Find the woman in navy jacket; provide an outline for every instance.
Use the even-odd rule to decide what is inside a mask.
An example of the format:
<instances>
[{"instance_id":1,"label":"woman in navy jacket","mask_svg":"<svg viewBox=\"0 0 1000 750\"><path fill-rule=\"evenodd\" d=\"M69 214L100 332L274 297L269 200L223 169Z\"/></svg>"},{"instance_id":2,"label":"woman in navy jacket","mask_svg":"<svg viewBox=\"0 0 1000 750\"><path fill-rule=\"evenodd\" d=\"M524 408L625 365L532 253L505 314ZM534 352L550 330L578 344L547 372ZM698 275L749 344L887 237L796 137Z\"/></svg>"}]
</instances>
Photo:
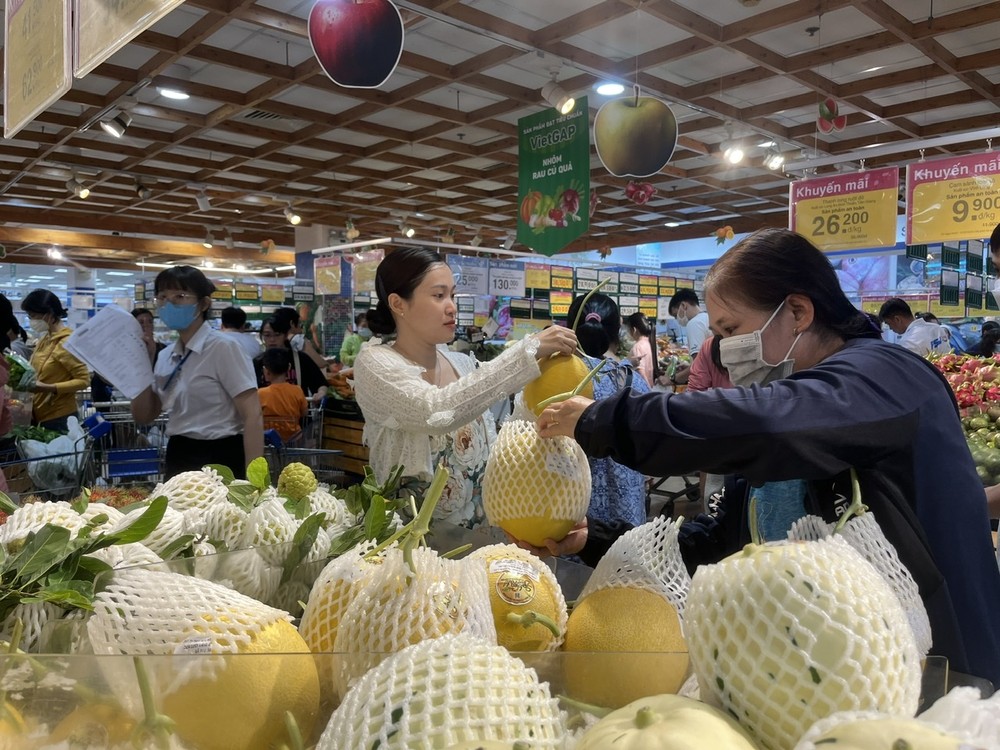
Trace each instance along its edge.
<instances>
[{"instance_id":1,"label":"woman in navy jacket","mask_svg":"<svg viewBox=\"0 0 1000 750\"><path fill-rule=\"evenodd\" d=\"M903 348L883 342L870 320L847 300L826 257L800 235L772 228L748 237L724 255L705 277L705 297L713 329L722 337L720 354L736 387L695 393L621 394L596 403L579 397L549 407L538 420L542 436L572 435L590 456L606 457L654 476L681 475L696 471L741 475L744 486L803 479L805 511L833 521L851 501L846 478L852 468L857 472L863 498L919 586L932 625L933 653L947 656L953 669L987 678L1000 686L1000 571L993 553L985 496L962 432L957 406L948 384L931 364ZM746 494L729 488L720 519L700 518L683 530L688 565L719 559L747 539Z\"/></svg>"}]
</instances>

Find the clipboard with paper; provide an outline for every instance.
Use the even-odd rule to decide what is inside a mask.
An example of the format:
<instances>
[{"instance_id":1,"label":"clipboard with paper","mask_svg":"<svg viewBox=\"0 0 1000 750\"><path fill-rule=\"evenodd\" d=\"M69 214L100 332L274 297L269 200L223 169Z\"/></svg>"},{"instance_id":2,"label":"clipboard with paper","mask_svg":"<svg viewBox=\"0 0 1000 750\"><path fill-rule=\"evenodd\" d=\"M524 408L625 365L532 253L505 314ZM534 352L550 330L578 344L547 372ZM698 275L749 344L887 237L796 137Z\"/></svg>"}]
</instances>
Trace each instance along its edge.
<instances>
[{"instance_id":1,"label":"clipboard with paper","mask_svg":"<svg viewBox=\"0 0 1000 750\"><path fill-rule=\"evenodd\" d=\"M133 399L153 385L153 370L140 324L132 315L117 305L109 304L101 309L97 314L75 330L66 341L65 348L103 378L114 385L129 399Z\"/></svg>"}]
</instances>

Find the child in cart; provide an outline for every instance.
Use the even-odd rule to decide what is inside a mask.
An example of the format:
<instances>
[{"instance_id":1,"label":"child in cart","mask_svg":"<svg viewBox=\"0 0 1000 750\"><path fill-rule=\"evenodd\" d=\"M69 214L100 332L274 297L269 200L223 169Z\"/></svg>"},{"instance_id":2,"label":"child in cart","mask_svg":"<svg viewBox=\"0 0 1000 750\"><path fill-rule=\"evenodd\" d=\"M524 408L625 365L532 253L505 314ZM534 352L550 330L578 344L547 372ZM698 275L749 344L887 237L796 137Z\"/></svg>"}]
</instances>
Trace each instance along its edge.
<instances>
[{"instance_id":1,"label":"child in cart","mask_svg":"<svg viewBox=\"0 0 1000 750\"><path fill-rule=\"evenodd\" d=\"M287 382L287 373L290 366L290 358L287 347L267 349L262 356L262 368L264 380L268 385L258 390L264 421L264 430L275 429L286 444L300 433L302 419L306 416L308 408L307 401L300 387Z\"/></svg>"}]
</instances>

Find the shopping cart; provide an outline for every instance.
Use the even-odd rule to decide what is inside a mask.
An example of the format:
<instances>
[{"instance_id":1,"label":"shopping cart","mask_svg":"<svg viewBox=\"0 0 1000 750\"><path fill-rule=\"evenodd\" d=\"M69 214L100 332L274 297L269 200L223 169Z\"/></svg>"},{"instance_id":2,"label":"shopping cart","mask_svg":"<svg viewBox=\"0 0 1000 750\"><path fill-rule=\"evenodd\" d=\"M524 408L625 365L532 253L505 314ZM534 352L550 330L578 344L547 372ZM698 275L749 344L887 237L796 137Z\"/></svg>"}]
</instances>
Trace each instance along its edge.
<instances>
[{"instance_id":1,"label":"shopping cart","mask_svg":"<svg viewBox=\"0 0 1000 750\"><path fill-rule=\"evenodd\" d=\"M46 443L33 440L17 440L13 451L9 450L0 455L0 468L3 472L8 488L7 495L17 504L34 500L52 501L74 499L80 492L82 487L93 484L96 478L93 456L95 443L106 435L110 428L94 419L79 421L79 429L72 428L71 433L80 435L74 438L67 435Z\"/></svg>"},{"instance_id":2,"label":"shopping cart","mask_svg":"<svg viewBox=\"0 0 1000 750\"><path fill-rule=\"evenodd\" d=\"M340 450L318 448L322 426L323 405L321 404L310 409L310 414L302 420L290 421L269 419L264 433L265 453L272 479L272 483L276 484L281 471L289 463L298 462L310 467L320 482L332 485L343 485L344 473L332 464L332 458L341 454Z\"/></svg>"},{"instance_id":3,"label":"shopping cart","mask_svg":"<svg viewBox=\"0 0 1000 750\"><path fill-rule=\"evenodd\" d=\"M161 415L150 425L138 425L132 416L130 402L126 401L85 403L83 410L88 419L98 420L107 426L107 430L94 444L95 475L100 483L115 486L126 484L154 484L163 480L166 443L166 415Z\"/></svg>"}]
</instances>

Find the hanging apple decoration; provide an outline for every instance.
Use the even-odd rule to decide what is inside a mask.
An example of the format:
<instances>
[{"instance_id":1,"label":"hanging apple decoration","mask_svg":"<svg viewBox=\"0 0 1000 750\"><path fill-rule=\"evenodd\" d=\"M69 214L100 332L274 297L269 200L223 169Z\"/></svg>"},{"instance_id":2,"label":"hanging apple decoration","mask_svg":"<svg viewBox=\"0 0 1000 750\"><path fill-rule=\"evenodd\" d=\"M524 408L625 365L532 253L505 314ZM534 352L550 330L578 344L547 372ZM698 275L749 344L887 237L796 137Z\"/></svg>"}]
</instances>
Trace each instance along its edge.
<instances>
[{"instance_id":1,"label":"hanging apple decoration","mask_svg":"<svg viewBox=\"0 0 1000 750\"><path fill-rule=\"evenodd\" d=\"M377 88L385 82L396 68L403 48L403 23L398 8L389 0L317 0L309 15L308 33L314 54L326 74L339 86L354 88Z\"/></svg>"},{"instance_id":2,"label":"hanging apple decoration","mask_svg":"<svg viewBox=\"0 0 1000 750\"><path fill-rule=\"evenodd\" d=\"M659 99L639 95L639 89L636 85L634 95L607 102L599 110L594 121L594 141L598 156L607 170L615 176L647 177L656 174L667 164L673 153L677 141L678 131L676 118L667 104Z\"/></svg>"},{"instance_id":3,"label":"hanging apple decoration","mask_svg":"<svg viewBox=\"0 0 1000 750\"><path fill-rule=\"evenodd\" d=\"M828 98L819 104L819 116L817 119L817 125L821 133L827 134L836 131L841 131L846 127L847 121L847 116L838 113L838 104L833 98Z\"/></svg>"}]
</instances>

